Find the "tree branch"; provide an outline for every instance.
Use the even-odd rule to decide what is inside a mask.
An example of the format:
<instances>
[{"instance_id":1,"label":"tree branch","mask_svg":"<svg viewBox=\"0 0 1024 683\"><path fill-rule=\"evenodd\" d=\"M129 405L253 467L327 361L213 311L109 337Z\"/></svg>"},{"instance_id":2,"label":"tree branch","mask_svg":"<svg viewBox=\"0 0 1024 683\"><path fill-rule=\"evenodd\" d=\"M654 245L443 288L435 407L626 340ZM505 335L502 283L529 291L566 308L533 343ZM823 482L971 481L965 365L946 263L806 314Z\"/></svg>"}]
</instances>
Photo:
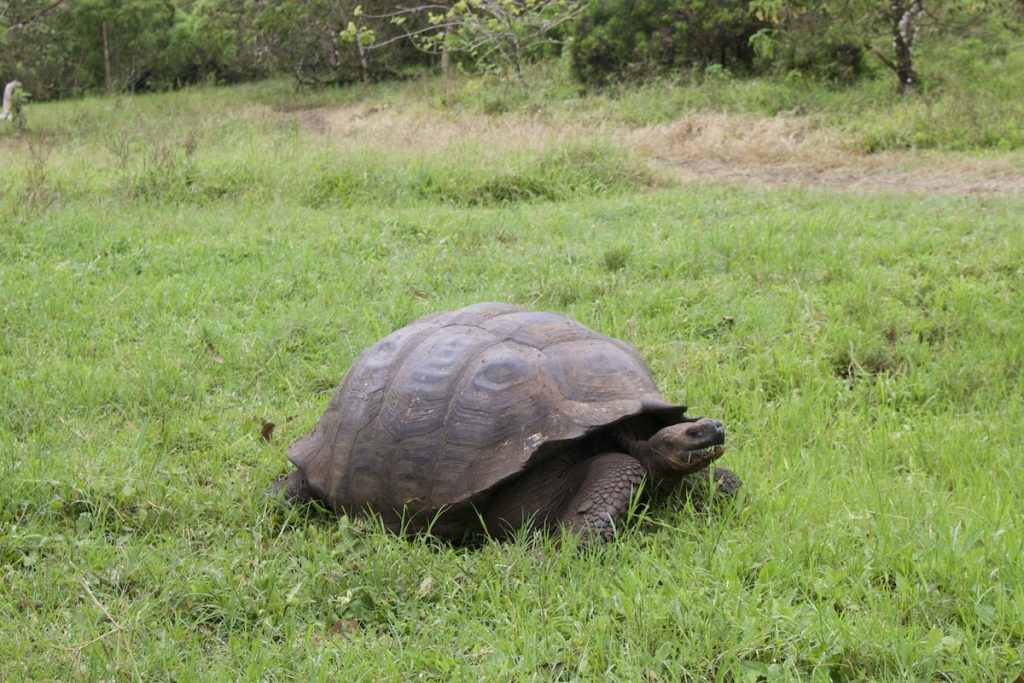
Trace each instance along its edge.
<instances>
[{"instance_id":1,"label":"tree branch","mask_svg":"<svg viewBox=\"0 0 1024 683\"><path fill-rule=\"evenodd\" d=\"M890 60L886 55L873 45L868 44L867 47L886 67L896 72L898 68L895 63Z\"/></svg>"},{"instance_id":2,"label":"tree branch","mask_svg":"<svg viewBox=\"0 0 1024 683\"><path fill-rule=\"evenodd\" d=\"M42 8L32 15L13 24L9 27L9 31L13 32L22 29L53 11L63 4L67 0L55 0L52 3Z\"/></svg>"},{"instance_id":3,"label":"tree branch","mask_svg":"<svg viewBox=\"0 0 1024 683\"><path fill-rule=\"evenodd\" d=\"M415 14L430 10L441 10L448 11L452 8L446 5L436 4L424 4L413 7L397 7L395 11L382 14L375 14L363 13L359 16L375 19L390 19L409 14Z\"/></svg>"}]
</instances>

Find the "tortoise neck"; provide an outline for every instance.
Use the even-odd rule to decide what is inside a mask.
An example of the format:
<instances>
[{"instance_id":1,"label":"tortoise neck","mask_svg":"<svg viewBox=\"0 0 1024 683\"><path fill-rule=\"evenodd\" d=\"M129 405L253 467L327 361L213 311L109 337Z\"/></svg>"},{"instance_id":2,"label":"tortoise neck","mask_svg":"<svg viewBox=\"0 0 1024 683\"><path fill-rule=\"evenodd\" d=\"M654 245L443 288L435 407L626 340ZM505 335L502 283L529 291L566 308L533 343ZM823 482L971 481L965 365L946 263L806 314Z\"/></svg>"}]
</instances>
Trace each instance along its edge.
<instances>
[{"instance_id":1,"label":"tortoise neck","mask_svg":"<svg viewBox=\"0 0 1024 683\"><path fill-rule=\"evenodd\" d=\"M657 478L662 479L673 476L673 471L662 464L663 458L658 455L649 443L649 430L642 429L643 425L630 424L629 421L613 426L612 431L612 436L617 446L640 462L646 471Z\"/></svg>"}]
</instances>

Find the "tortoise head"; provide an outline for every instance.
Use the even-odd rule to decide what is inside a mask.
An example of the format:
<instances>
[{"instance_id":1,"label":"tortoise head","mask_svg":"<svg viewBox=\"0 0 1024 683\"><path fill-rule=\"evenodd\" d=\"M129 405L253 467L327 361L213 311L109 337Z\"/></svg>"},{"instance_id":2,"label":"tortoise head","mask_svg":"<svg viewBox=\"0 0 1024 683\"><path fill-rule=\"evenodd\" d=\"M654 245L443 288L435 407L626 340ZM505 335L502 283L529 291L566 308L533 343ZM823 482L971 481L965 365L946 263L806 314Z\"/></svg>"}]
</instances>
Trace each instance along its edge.
<instances>
[{"instance_id":1,"label":"tortoise head","mask_svg":"<svg viewBox=\"0 0 1024 683\"><path fill-rule=\"evenodd\" d=\"M650 462L644 463L650 471L670 476L681 476L700 470L722 455L725 438L725 429L720 421L709 418L694 418L662 429L649 438L647 456Z\"/></svg>"}]
</instances>

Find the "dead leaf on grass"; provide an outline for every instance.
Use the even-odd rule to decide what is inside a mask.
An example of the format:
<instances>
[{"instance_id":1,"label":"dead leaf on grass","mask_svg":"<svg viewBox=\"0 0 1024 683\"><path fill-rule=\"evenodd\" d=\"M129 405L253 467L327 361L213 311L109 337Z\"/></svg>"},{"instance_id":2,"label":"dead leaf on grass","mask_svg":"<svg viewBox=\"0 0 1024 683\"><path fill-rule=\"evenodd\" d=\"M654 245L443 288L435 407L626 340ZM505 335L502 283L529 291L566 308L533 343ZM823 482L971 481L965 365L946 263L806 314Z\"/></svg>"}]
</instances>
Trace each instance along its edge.
<instances>
[{"instance_id":1,"label":"dead leaf on grass","mask_svg":"<svg viewBox=\"0 0 1024 683\"><path fill-rule=\"evenodd\" d=\"M260 432L260 436L261 440L268 443L271 441L272 435L276 425L274 423L267 421L262 421L262 424Z\"/></svg>"},{"instance_id":2,"label":"dead leaf on grass","mask_svg":"<svg viewBox=\"0 0 1024 683\"><path fill-rule=\"evenodd\" d=\"M225 362L223 357L219 353L212 343L208 342L206 346L206 351L210 356L213 361L218 364L222 364Z\"/></svg>"},{"instance_id":3,"label":"dead leaf on grass","mask_svg":"<svg viewBox=\"0 0 1024 683\"><path fill-rule=\"evenodd\" d=\"M347 635L355 633L358 628L358 623L356 619L339 619L333 622L331 626L331 631L332 635Z\"/></svg>"}]
</instances>

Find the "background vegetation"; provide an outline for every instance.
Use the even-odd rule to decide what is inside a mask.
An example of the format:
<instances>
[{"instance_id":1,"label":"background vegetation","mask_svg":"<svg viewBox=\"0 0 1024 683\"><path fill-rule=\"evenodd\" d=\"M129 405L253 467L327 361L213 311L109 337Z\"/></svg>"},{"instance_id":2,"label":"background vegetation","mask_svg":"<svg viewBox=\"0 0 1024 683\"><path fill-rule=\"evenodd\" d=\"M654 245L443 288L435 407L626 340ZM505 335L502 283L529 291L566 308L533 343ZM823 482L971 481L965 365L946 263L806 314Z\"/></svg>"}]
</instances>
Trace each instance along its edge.
<instances>
[{"instance_id":1,"label":"background vegetation","mask_svg":"<svg viewBox=\"0 0 1024 683\"><path fill-rule=\"evenodd\" d=\"M966 38L1002 45L1021 39L1024 4L1017 0L957 2L950 0L832 0L823 3L798 0L734 0L711 3L692 0L477 0L421 5L396 4L383 0L270 0L258 3L220 0L3 0L0 4L0 76L6 80L19 79L38 100L97 91L133 92L166 89L209 80L226 83L286 74L306 84L348 83L358 80L402 77L414 69L454 65L469 69L495 69L521 77L523 64L567 50L579 82L590 87L624 79L645 80L654 74L699 77L710 64L737 74L785 76L842 85L880 70L900 70L904 56L917 82L924 63ZM943 74L925 67L926 80ZM894 47L906 39L906 56Z\"/></svg>"}]
</instances>

